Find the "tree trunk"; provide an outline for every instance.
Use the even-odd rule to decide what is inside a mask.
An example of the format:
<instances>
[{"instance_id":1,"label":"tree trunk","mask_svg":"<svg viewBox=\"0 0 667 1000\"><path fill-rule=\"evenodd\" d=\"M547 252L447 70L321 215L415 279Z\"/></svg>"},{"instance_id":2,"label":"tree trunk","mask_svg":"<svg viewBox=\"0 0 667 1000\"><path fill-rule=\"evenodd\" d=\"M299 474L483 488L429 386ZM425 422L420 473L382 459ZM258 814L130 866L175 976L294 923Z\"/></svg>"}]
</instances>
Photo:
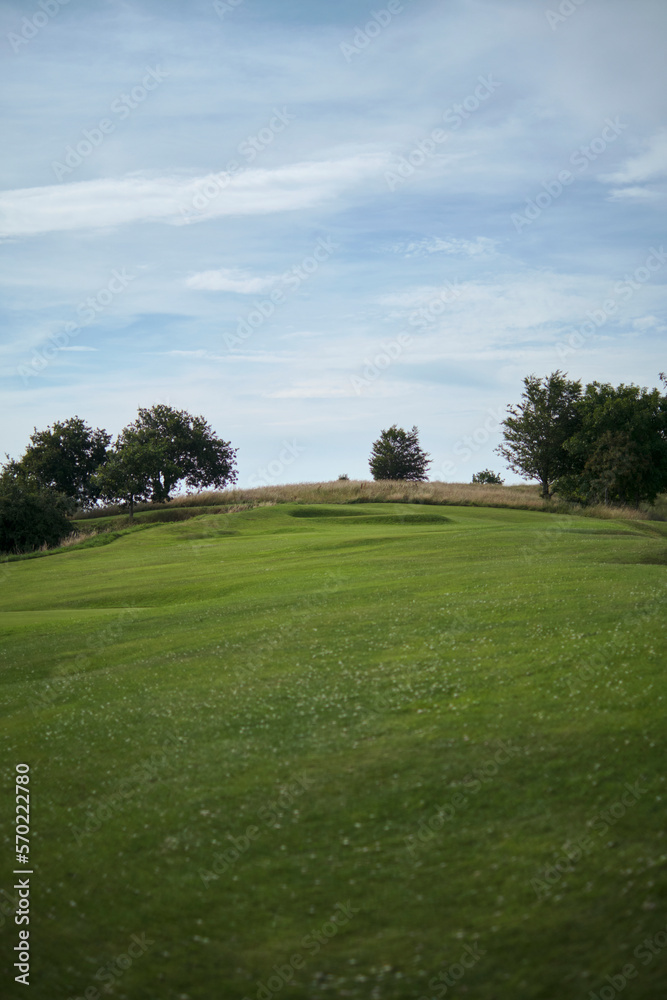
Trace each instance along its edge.
<instances>
[{"instance_id":1,"label":"tree trunk","mask_svg":"<svg viewBox=\"0 0 667 1000\"><path fill-rule=\"evenodd\" d=\"M131 496L129 502L129 520L131 521L133 520L134 512L134 498L135 497Z\"/></svg>"}]
</instances>

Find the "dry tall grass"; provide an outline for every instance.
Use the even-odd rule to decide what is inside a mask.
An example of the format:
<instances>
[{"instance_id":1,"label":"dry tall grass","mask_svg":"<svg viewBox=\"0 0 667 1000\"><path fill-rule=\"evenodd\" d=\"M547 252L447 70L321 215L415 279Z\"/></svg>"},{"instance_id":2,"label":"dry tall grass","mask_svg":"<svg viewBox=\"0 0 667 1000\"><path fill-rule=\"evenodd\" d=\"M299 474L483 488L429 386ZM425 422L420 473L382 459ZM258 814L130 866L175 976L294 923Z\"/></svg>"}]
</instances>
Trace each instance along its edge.
<instances>
[{"instance_id":1,"label":"dry tall grass","mask_svg":"<svg viewBox=\"0 0 667 1000\"><path fill-rule=\"evenodd\" d=\"M523 484L507 486L465 483L337 480L329 482L266 486L254 488L204 492L176 497L167 504L138 504L136 512L172 509L180 507L222 507L228 512L267 504L284 503L412 503L512 508L588 516L611 519L647 519L652 516L663 519L657 511L650 513L632 508L596 506L584 508L556 500L547 503L540 497L538 485ZM107 507L77 516L84 519L126 513L121 507Z\"/></svg>"}]
</instances>

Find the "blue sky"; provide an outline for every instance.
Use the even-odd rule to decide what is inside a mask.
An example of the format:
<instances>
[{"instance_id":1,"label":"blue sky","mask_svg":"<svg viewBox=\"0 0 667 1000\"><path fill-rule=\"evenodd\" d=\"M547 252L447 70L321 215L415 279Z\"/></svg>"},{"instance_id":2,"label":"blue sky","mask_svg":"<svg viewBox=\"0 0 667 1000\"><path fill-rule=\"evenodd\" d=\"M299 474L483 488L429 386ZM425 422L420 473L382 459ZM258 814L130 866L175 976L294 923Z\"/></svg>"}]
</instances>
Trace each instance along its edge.
<instances>
[{"instance_id":1,"label":"blue sky","mask_svg":"<svg viewBox=\"0 0 667 1000\"><path fill-rule=\"evenodd\" d=\"M433 457L432 478L466 482L481 468L504 469L495 449L505 406L519 400L523 376L561 369L580 379L655 385L665 365L667 257L663 248L667 167L667 6L660 0L394 0L385 3L246 0L211 3L27 0L0 9L4 155L0 171L2 451L18 458L33 429L76 414L114 434L135 417L137 407L162 402L205 415L218 434L239 448L240 484L329 480L342 473L367 479L370 446L383 427L418 425L422 445Z\"/></svg>"}]
</instances>

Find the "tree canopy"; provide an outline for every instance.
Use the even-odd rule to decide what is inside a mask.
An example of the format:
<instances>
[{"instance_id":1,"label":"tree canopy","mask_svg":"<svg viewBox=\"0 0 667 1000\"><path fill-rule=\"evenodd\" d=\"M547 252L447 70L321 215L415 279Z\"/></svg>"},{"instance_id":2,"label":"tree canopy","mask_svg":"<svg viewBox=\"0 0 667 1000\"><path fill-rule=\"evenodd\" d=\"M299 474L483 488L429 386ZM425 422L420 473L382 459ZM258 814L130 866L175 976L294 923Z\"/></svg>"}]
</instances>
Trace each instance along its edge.
<instances>
[{"instance_id":1,"label":"tree canopy","mask_svg":"<svg viewBox=\"0 0 667 1000\"><path fill-rule=\"evenodd\" d=\"M57 545L73 531L68 515L73 512L74 504L71 499L46 486L35 476L29 473L16 462L9 462L0 475L0 551L18 553L33 551L45 545L52 547Z\"/></svg>"},{"instance_id":2,"label":"tree canopy","mask_svg":"<svg viewBox=\"0 0 667 1000\"><path fill-rule=\"evenodd\" d=\"M93 477L92 484L100 499L114 503L118 502L127 506L130 518L133 519L135 502L146 501L152 498L154 481L160 476L165 464L162 447L154 442L148 441L141 443L133 439L124 440L121 436L116 445L108 454L106 462Z\"/></svg>"},{"instance_id":3,"label":"tree canopy","mask_svg":"<svg viewBox=\"0 0 667 1000\"><path fill-rule=\"evenodd\" d=\"M177 410L165 404L157 404L150 408L139 408L137 419L123 430L115 447L115 453L131 454L125 450L132 446L131 466L135 475L139 469L141 455L145 454L146 460L143 468L147 472L150 486L148 498L156 502L168 501L173 491L179 483L184 483L187 489L210 487L221 488L237 480L236 459L237 450L214 434L210 426L202 416L193 416L184 410Z\"/></svg>"},{"instance_id":4,"label":"tree canopy","mask_svg":"<svg viewBox=\"0 0 667 1000\"><path fill-rule=\"evenodd\" d=\"M563 446L579 427L580 420L576 405L581 396L581 382L569 381L563 373L557 370L543 379L532 375L525 377L521 404L508 406L509 416L502 422L505 442L495 450L505 458L510 469L526 478L539 480L544 499L551 497L553 483L573 470L573 457Z\"/></svg>"},{"instance_id":5,"label":"tree canopy","mask_svg":"<svg viewBox=\"0 0 667 1000\"><path fill-rule=\"evenodd\" d=\"M106 431L89 427L78 415L57 423L41 432L35 428L25 453L18 463L22 468L44 486L50 487L85 508L94 504L97 498L91 486L91 478L97 469L105 460L111 436Z\"/></svg>"},{"instance_id":6,"label":"tree canopy","mask_svg":"<svg viewBox=\"0 0 667 1000\"><path fill-rule=\"evenodd\" d=\"M667 489L667 395L631 384L616 386L595 382L588 384L582 393L581 382L570 381L559 370L544 379L527 376L521 404L508 407L510 415L503 421L505 442L496 450L508 460L509 468L525 477L540 480L543 498L548 498L555 492L564 499L587 504L596 502L630 504L653 503L658 495ZM660 376L667 389L667 380L662 372Z\"/></svg>"},{"instance_id":7,"label":"tree canopy","mask_svg":"<svg viewBox=\"0 0 667 1000\"><path fill-rule=\"evenodd\" d=\"M374 480L392 480L423 481L427 480L427 468L431 464L428 454L421 449L418 439L418 429L414 425L409 433L393 424L389 429L382 431L380 436L373 444L369 464Z\"/></svg>"},{"instance_id":8,"label":"tree canopy","mask_svg":"<svg viewBox=\"0 0 667 1000\"><path fill-rule=\"evenodd\" d=\"M640 501L653 503L658 495L667 488L667 396L663 396L658 389L651 390L634 385L613 385L594 382L587 386L583 396L577 403L579 426L564 446L573 463L572 473L558 480L555 488L563 498L586 502L618 503L638 505Z\"/></svg>"}]
</instances>

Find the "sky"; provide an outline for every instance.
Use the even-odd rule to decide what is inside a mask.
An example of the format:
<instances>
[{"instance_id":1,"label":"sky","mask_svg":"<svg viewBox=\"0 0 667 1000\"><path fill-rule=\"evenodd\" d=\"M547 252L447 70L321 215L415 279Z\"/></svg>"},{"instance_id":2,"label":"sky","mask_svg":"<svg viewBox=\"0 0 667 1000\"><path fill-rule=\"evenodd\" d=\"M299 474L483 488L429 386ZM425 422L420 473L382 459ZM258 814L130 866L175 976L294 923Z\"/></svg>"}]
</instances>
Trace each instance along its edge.
<instances>
[{"instance_id":1,"label":"sky","mask_svg":"<svg viewBox=\"0 0 667 1000\"><path fill-rule=\"evenodd\" d=\"M485 467L518 482L496 453L508 404L519 402L524 376L561 370L580 380L657 386L666 364L663 346L667 329L667 60L667 4L659 0L379 0L375 6L359 0L187 0L28 0L0 4L1 81L4 155L0 167L1 452L18 459L34 431L76 415L116 436L141 408L161 402L206 417L217 435L238 448L239 486L369 477L370 446L384 428L418 426L421 446L431 455L430 479L463 482Z\"/></svg>"}]
</instances>

